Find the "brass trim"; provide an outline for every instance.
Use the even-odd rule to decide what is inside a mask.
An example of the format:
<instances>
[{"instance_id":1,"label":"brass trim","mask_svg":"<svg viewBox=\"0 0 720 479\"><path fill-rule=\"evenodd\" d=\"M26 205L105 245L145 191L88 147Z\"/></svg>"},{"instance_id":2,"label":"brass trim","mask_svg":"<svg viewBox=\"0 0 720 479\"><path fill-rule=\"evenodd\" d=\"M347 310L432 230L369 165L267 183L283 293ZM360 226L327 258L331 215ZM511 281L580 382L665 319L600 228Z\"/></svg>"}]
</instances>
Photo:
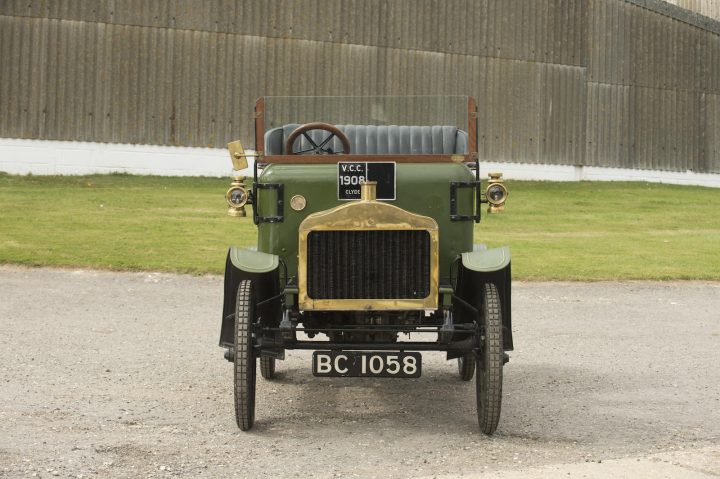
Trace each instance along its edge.
<instances>
[{"instance_id":1,"label":"brass trim","mask_svg":"<svg viewBox=\"0 0 720 479\"><path fill-rule=\"evenodd\" d=\"M488 213L500 213L504 211L506 202L509 195L509 192L502 179L502 173L498 172L490 172L488 175L490 179L485 191L485 197L488 203ZM489 192L491 188L496 186L499 187L503 190L503 197L499 200L495 200L490 197Z\"/></svg>"},{"instance_id":2,"label":"brass trim","mask_svg":"<svg viewBox=\"0 0 720 479\"><path fill-rule=\"evenodd\" d=\"M234 170L242 170L248 167L247 156L245 152L244 148L240 140L237 140L226 144L230 154Z\"/></svg>"},{"instance_id":3,"label":"brass trim","mask_svg":"<svg viewBox=\"0 0 720 479\"><path fill-rule=\"evenodd\" d=\"M439 274L439 229L436 221L432 218L411 213L396 206L374 200L360 200L310 215L299 225L298 266L298 302L301 310L347 311L356 310L434 310L438 308ZM430 233L430 292L426 298L414 299L312 299L307 293L307 239L310 231L361 231L364 230L424 230Z\"/></svg>"},{"instance_id":4,"label":"brass trim","mask_svg":"<svg viewBox=\"0 0 720 479\"><path fill-rule=\"evenodd\" d=\"M245 170L248 166L247 157L253 157L258 159L258 161L262 161L263 156L262 152L248 153L245 150L240 140L236 140L227 144L234 170Z\"/></svg>"},{"instance_id":5,"label":"brass trim","mask_svg":"<svg viewBox=\"0 0 720 479\"><path fill-rule=\"evenodd\" d=\"M246 215L245 206L248 200L248 192L244 182L245 178L244 176L234 177L230 187L225 194L225 198L228 205L228 215L234 217L245 217ZM233 203L231 200L231 195L234 190L241 190L243 193L243 201L239 204Z\"/></svg>"},{"instance_id":6,"label":"brass trim","mask_svg":"<svg viewBox=\"0 0 720 479\"><path fill-rule=\"evenodd\" d=\"M377 199L377 182L373 181L364 181L361 185L361 201L371 201Z\"/></svg>"},{"instance_id":7,"label":"brass trim","mask_svg":"<svg viewBox=\"0 0 720 479\"><path fill-rule=\"evenodd\" d=\"M490 183L486 189L486 198L489 204L496 206L504 205L508 196L508 191L504 184L500 183ZM497 187L501 188L503 192L503 196L500 200L496 200L490 197L489 194L490 188Z\"/></svg>"},{"instance_id":8,"label":"brass trim","mask_svg":"<svg viewBox=\"0 0 720 479\"><path fill-rule=\"evenodd\" d=\"M307 202L306 198L302 195L295 195L290 199L290 204L291 208L295 211L301 211L306 207L307 203Z\"/></svg>"}]
</instances>

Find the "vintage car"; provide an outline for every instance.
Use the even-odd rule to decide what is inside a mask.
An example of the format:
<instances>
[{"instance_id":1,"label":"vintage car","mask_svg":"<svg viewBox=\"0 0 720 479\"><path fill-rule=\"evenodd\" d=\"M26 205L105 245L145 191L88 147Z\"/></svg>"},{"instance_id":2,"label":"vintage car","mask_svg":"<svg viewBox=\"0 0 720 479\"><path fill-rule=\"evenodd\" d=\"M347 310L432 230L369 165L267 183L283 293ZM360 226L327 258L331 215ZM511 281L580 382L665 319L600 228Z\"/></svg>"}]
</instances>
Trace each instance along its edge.
<instances>
[{"instance_id":1,"label":"vintage car","mask_svg":"<svg viewBox=\"0 0 720 479\"><path fill-rule=\"evenodd\" d=\"M510 253L507 247L489 249L473 240L474 223L481 221L481 203L489 203L489 210L502 210L508 192L498 174L492 174L486 190L482 192L478 158L477 110L474 98L421 96L413 97L263 97L255 105L255 154L247 153L239 141L228 144L235 171L247 168L247 156L255 156L251 186L246 186L246 177L235 177L226 197L231 216L245 217L245 204L252 205L252 219L258 229L257 248L230 247L226 262L220 346L226 349L225 358L234 363L235 414L238 426L245 431L254 425L257 361L263 378L273 380L277 361L285 358L285 350L314 350L310 367L316 377L353 377L418 378L422 371L422 351L443 351L449 360L457 359L460 380L476 379L477 412L480 429L490 435L497 429L501 409L503 366L512 350Z\"/></svg>"}]
</instances>

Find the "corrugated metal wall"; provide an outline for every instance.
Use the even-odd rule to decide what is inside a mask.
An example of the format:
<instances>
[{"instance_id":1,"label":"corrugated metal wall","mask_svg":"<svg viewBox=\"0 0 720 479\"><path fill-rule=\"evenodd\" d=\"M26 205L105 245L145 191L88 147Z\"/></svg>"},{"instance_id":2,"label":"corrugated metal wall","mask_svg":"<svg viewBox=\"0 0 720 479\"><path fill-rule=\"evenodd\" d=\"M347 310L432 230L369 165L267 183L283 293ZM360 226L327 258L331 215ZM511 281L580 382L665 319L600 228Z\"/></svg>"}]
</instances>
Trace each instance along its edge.
<instances>
[{"instance_id":1,"label":"corrugated metal wall","mask_svg":"<svg viewBox=\"0 0 720 479\"><path fill-rule=\"evenodd\" d=\"M0 0L0 137L12 137L221 147L238 136L251 145L253 102L260 95L472 94L479 99L481 158L496 161L611 166L720 173L720 24L656 0L211 0L200 2L185 0L48 0L44 1Z\"/></svg>"},{"instance_id":2,"label":"corrugated metal wall","mask_svg":"<svg viewBox=\"0 0 720 479\"><path fill-rule=\"evenodd\" d=\"M717 0L667 0L669 3L677 5L681 7L701 14L716 20L720 20L720 2Z\"/></svg>"}]
</instances>

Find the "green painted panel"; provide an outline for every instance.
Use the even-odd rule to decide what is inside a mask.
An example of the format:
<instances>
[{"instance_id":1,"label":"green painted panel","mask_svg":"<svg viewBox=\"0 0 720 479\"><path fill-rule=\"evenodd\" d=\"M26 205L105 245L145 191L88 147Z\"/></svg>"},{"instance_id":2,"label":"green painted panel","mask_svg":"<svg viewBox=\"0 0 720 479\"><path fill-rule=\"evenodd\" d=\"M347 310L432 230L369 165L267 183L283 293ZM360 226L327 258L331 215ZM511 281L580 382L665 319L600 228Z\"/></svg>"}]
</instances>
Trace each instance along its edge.
<instances>
[{"instance_id":1,"label":"green painted panel","mask_svg":"<svg viewBox=\"0 0 720 479\"><path fill-rule=\"evenodd\" d=\"M463 164L451 163L436 163L412 164L397 164L396 177L396 200L389 203L413 213L431 217L438 223L440 244L440 283L448 283L451 263L463 252L473 249L473 221L450 221L450 182L465 182L474 180L474 174ZM346 203L337 199L337 165L287 165L275 164L265 168L260 177L260 183L282 183L284 187L285 218L282 223L264 223L259 226L258 250L278 255L287 264L289 277L297 275L298 229L303 219L310 214ZM259 190L259 214L270 216L275 215L277 194L274 190ZM459 188L458 193L458 214L472 215L474 199L472 188ZM307 201L307 207L298 213L290 208L290 199L295 195L303 195Z\"/></svg>"}]
</instances>

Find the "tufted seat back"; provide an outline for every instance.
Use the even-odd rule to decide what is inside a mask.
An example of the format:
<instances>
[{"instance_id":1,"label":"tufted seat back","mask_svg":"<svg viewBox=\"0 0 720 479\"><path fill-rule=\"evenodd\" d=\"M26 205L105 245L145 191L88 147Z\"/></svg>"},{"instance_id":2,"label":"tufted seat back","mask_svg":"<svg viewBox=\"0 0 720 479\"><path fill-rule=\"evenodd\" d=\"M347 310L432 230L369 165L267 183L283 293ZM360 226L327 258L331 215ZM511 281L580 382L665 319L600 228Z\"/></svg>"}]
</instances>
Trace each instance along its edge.
<instances>
[{"instance_id":1,"label":"tufted seat back","mask_svg":"<svg viewBox=\"0 0 720 479\"><path fill-rule=\"evenodd\" d=\"M350 143L351 154L407 154L411 155L428 154L448 155L453 154L466 154L468 150L468 137L467 133L453 126L407 126L385 125L381 126L365 125L335 125L347 136ZM265 137L265 154L270 155L276 155L285 154L284 145L291 132L301 125L289 124L266 131ZM312 130L307 133L317 145L331 134L323 130ZM306 150L312 146L302 135L295 140L294 151ZM342 150L342 143L334 137L329 146L336 152Z\"/></svg>"}]
</instances>

